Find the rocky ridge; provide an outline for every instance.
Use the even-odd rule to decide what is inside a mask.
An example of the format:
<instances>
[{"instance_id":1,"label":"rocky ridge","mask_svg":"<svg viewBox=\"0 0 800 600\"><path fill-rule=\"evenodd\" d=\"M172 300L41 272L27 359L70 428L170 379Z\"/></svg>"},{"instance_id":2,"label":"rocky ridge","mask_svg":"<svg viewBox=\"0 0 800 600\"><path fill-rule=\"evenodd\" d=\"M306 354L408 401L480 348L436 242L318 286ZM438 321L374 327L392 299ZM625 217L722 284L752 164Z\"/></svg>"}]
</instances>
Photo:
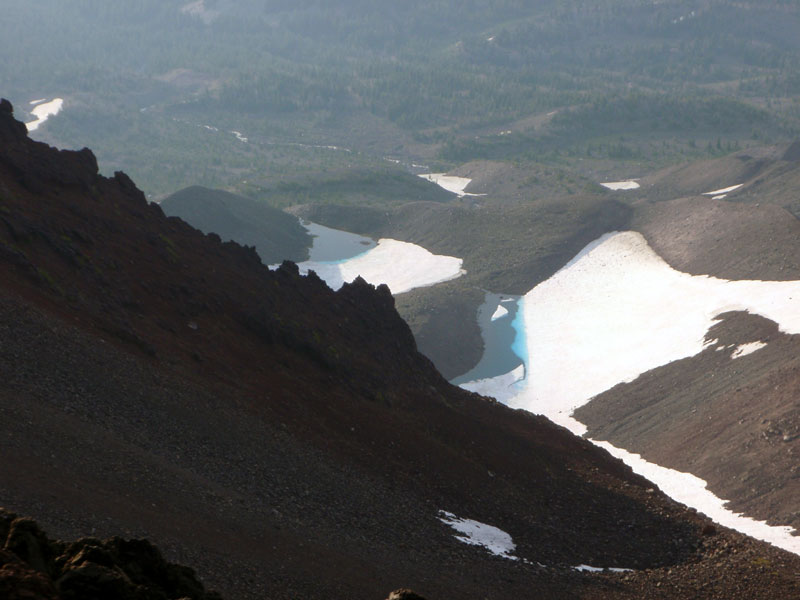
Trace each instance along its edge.
<instances>
[{"instance_id":1,"label":"rocky ridge","mask_svg":"<svg viewBox=\"0 0 800 600\"><path fill-rule=\"evenodd\" d=\"M3 543L0 552L0 596L7 600L164 600L172 598L184 598L194 600L222 600L218 594L206 591L191 569L166 562L158 549L145 540L125 540L117 537L104 540L86 537L71 543L50 540L34 521L0 509L0 539Z\"/></svg>"}]
</instances>

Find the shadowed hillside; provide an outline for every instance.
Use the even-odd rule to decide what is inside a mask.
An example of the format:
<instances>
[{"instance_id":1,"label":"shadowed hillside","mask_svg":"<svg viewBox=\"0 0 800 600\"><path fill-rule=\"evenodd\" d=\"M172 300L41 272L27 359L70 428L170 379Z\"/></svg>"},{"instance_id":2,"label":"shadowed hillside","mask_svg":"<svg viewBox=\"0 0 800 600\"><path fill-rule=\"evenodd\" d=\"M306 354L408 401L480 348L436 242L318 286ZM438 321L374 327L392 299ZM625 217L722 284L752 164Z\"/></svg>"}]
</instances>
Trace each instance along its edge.
<instances>
[{"instance_id":1,"label":"shadowed hillside","mask_svg":"<svg viewBox=\"0 0 800 600\"><path fill-rule=\"evenodd\" d=\"M179 217L206 233L216 233L225 241L234 240L241 244L254 246L264 264L274 264L285 260L303 261L307 256L307 251L311 244L311 237L295 217L261 202L219 190L193 186L176 192L163 200L160 205L165 214Z\"/></svg>"}]
</instances>

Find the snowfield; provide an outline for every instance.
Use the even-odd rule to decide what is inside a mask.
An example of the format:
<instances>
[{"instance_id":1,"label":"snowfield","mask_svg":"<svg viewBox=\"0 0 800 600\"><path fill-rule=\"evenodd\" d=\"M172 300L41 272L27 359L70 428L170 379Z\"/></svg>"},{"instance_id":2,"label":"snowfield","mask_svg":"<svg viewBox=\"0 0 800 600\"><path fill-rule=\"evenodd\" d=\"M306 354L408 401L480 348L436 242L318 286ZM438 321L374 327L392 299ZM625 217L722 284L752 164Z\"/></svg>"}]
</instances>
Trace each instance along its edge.
<instances>
[{"instance_id":1,"label":"snowfield","mask_svg":"<svg viewBox=\"0 0 800 600\"><path fill-rule=\"evenodd\" d=\"M705 276L693 276L674 270L652 250L640 234L633 232L608 234L589 245L564 268L526 294L523 300L524 329L529 361L526 382L511 405L542 414L580 434L586 430L569 415L594 396L622 382L629 382L645 372L676 360L696 355L704 349L706 333L721 313L737 310L758 314L777 322L783 333L800 333L800 282L731 281Z\"/></svg>"},{"instance_id":2,"label":"snowfield","mask_svg":"<svg viewBox=\"0 0 800 600\"><path fill-rule=\"evenodd\" d=\"M303 274L313 270L333 289L337 290L346 282L351 282L359 276L374 285L387 284L393 294L400 294L415 288L428 286L457 278L463 274L462 259L454 257L434 254L417 245L391 239L380 239L376 247L351 259L340 262L326 262L306 261L298 265Z\"/></svg>"},{"instance_id":3,"label":"snowfield","mask_svg":"<svg viewBox=\"0 0 800 600\"><path fill-rule=\"evenodd\" d=\"M779 282L750 280L730 281L707 276L694 276L674 270L652 250L639 232L608 233L582 250L568 265L524 295L522 303L523 319L518 331L527 349L523 374L518 370L496 378L461 384L464 388L493 396L510 406L543 415L581 436L587 428L571 416L573 411L598 394L622 382L631 382L646 371L699 353L707 346L705 335L721 313L732 311L749 311L777 322L781 331L791 334L800 333L800 281ZM596 442L662 488L668 495L699 510L721 523L800 555L800 537L792 537L790 527L771 527L725 509L724 502L706 489L706 482L692 475L657 466L604 442ZM734 359L764 347L757 341L731 351Z\"/></svg>"},{"instance_id":4,"label":"snowfield","mask_svg":"<svg viewBox=\"0 0 800 600\"><path fill-rule=\"evenodd\" d=\"M442 173L429 173L425 174L420 174L419 176L438 185L443 188L462 197L465 196L484 196L487 194L478 194L468 193L464 191L472 180L469 178L455 176Z\"/></svg>"}]
</instances>

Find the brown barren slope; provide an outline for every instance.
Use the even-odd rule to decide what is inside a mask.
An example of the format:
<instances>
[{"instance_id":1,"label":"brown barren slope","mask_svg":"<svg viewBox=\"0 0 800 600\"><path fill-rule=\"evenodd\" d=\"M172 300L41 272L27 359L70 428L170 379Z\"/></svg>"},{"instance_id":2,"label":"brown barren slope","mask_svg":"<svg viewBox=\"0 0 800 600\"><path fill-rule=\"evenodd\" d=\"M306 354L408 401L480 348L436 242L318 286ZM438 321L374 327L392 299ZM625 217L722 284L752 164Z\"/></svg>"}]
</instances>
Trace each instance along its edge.
<instances>
[{"instance_id":1,"label":"brown barren slope","mask_svg":"<svg viewBox=\"0 0 800 600\"><path fill-rule=\"evenodd\" d=\"M760 316L737 312L726 313L706 336L712 343L700 354L650 371L629 384L622 384L596 397L587 405L577 410L575 416L589 427L589 435L595 439L608 440L659 464L695 474L708 481L710 489L723 498L731 500L731 509L771 523L800 528L800 406L797 393L800 386L800 337L780 333L775 323ZM731 358L737 346L762 341L766 346L749 355Z\"/></svg>"}]
</instances>

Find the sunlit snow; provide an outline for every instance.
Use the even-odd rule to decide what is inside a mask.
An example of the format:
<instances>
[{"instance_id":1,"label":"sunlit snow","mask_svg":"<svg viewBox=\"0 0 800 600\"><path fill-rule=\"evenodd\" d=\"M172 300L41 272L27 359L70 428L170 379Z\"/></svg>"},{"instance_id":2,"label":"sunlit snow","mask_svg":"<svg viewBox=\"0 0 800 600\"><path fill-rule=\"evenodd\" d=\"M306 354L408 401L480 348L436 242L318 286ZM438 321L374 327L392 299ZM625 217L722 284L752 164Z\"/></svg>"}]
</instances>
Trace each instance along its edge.
<instances>
[{"instance_id":1,"label":"sunlit snow","mask_svg":"<svg viewBox=\"0 0 800 600\"><path fill-rule=\"evenodd\" d=\"M63 104L63 98L56 98L48 102L39 101L35 107L30 111L37 119L25 124L28 132L34 131L50 117L56 115L61 111Z\"/></svg>"},{"instance_id":2,"label":"sunlit snow","mask_svg":"<svg viewBox=\"0 0 800 600\"><path fill-rule=\"evenodd\" d=\"M607 442L590 440L630 466L636 473L645 477L657 485L666 494L677 501L699 510L717 523L758 539L765 541L790 552L800 555L800 538L793 535L793 528L789 526L770 526L766 522L753 519L725 508L727 501L718 497L708 490L706 481L691 474L669 469L644 460L641 456L616 447Z\"/></svg>"},{"instance_id":3,"label":"sunlit snow","mask_svg":"<svg viewBox=\"0 0 800 600\"><path fill-rule=\"evenodd\" d=\"M738 184L732 186L712 191L703 193L702 195L711 196L719 196L723 197L729 193L739 189L744 185L742 184Z\"/></svg>"},{"instance_id":4,"label":"sunlit snow","mask_svg":"<svg viewBox=\"0 0 800 600\"><path fill-rule=\"evenodd\" d=\"M705 335L720 313L735 310L746 310L777 322L781 330L787 333L800 333L800 282L729 281L706 276L693 276L674 270L654 252L640 234L633 232L607 234L586 248L564 268L525 295L523 301L524 326L529 358L528 375L513 405L546 415L557 422L581 433L586 430L570 417L572 411L596 395L621 382L631 381L648 370L703 351Z\"/></svg>"},{"instance_id":5,"label":"sunlit snow","mask_svg":"<svg viewBox=\"0 0 800 600\"><path fill-rule=\"evenodd\" d=\"M505 316L509 314L509 313L508 309L507 309L501 305L498 305L497 309L496 309L491 318L492 321L496 320Z\"/></svg>"},{"instance_id":6,"label":"sunlit snow","mask_svg":"<svg viewBox=\"0 0 800 600\"><path fill-rule=\"evenodd\" d=\"M454 514L440 509L439 514L439 520L448 525L463 535L454 536L458 540L466 544L480 546L497 556L516 561L520 561L526 564L535 564L543 568L548 567L541 563L534 563L528 560L514 555L516 545L510 535L499 528L474 520L458 517ZM606 571L619 573L632 571L631 569L611 567L607 568L595 567L582 564L572 568L578 571L585 572L602 572Z\"/></svg>"},{"instance_id":7,"label":"sunlit snow","mask_svg":"<svg viewBox=\"0 0 800 600\"><path fill-rule=\"evenodd\" d=\"M607 568L599 567L595 567L583 564L576 567L573 567L575 570L583 572L601 572L608 571L618 573L627 572L631 572L633 569L611 567Z\"/></svg>"},{"instance_id":8,"label":"sunlit snow","mask_svg":"<svg viewBox=\"0 0 800 600\"><path fill-rule=\"evenodd\" d=\"M428 173L426 174L420 174L419 176L432 182L447 190L460 196L482 196L486 194L476 194L468 193L464 191L472 180L469 178L455 176L442 173Z\"/></svg>"},{"instance_id":9,"label":"sunlit snow","mask_svg":"<svg viewBox=\"0 0 800 600\"><path fill-rule=\"evenodd\" d=\"M510 535L496 527L468 519L460 518L452 513L445 511L439 511L439 519L464 535L455 537L460 541L472 545L482 546L495 555L514 560L520 559L512 554L516 547Z\"/></svg>"},{"instance_id":10,"label":"sunlit snow","mask_svg":"<svg viewBox=\"0 0 800 600\"><path fill-rule=\"evenodd\" d=\"M609 182L599 184L609 189L617 191L618 190L627 190L636 189L640 187L639 183L633 180L625 180L627 181Z\"/></svg>"},{"instance_id":11,"label":"sunlit snow","mask_svg":"<svg viewBox=\"0 0 800 600\"><path fill-rule=\"evenodd\" d=\"M767 345L765 342L758 341L740 345L735 349L731 355L731 358L734 359L742 357L753 353Z\"/></svg>"},{"instance_id":12,"label":"sunlit snow","mask_svg":"<svg viewBox=\"0 0 800 600\"><path fill-rule=\"evenodd\" d=\"M721 313L738 310L758 314L776 322L783 333L800 334L800 281L773 282L752 280L730 281L707 276L694 276L674 270L650 248L643 237L636 232L608 233L582 250L569 264L522 297L523 323L520 329L528 349L524 377L515 382L510 374L489 380L468 383L461 386L494 396L510 406L542 414L582 436L587 428L570 415L596 395L619 383L631 381L648 370L697 354L708 346L705 335ZM625 451L614 448L613 452L677 499L713 517L716 521L800 554L800 538L791 537L788 528L773 528L722 508L725 502L707 491L703 480L649 463ZM743 350L756 351L757 347L747 344Z\"/></svg>"},{"instance_id":13,"label":"sunlit snow","mask_svg":"<svg viewBox=\"0 0 800 600\"><path fill-rule=\"evenodd\" d=\"M417 245L391 239L380 239L376 247L349 260L333 263L309 261L298 264L302 274L312 270L334 290L338 289L346 282L350 282L360 276L373 285L386 284L394 295L419 287L423 287L457 278L463 274L462 259L443 255L436 255Z\"/></svg>"}]
</instances>

